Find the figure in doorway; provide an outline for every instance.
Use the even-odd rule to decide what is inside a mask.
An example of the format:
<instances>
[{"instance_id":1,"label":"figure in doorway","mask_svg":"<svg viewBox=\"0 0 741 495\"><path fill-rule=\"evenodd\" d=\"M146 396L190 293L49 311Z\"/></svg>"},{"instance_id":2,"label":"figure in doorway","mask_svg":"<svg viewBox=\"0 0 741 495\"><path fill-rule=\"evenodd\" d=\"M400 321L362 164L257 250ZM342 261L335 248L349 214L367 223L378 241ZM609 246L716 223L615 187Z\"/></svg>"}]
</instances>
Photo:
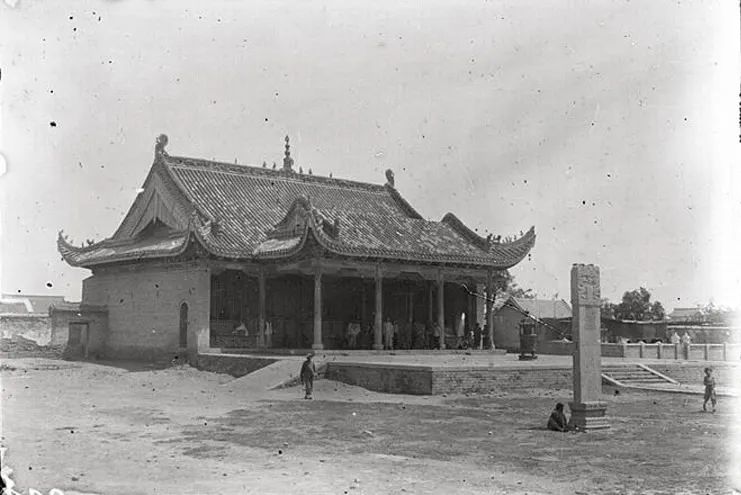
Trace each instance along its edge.
<instances>
[{"instance_id":1,"label":"figure in doorway","mask_svg":"<svg viewBox=\"0 0 741 495\"><path fill-rule=\"evenodd\" d=\"M476 349L482 349L482 341L481 343L482 335L482 330L481 326L477 321L474 328L474 341L472 347Z\"/></svg>"},{"instance_id":2,"label":"figure in doorway","mask_svg":"<svg viewBox=\"0 0 741 495\"><path fill-rule=\"evenodd\" d=\"M434 322L433 325L433 348L441 348L441 338L442 330L438 322Z\"/></svg>"},{"instance_id":3,"label":"figure in doorway","mask_svg":"<svg viewBox=\"0 0 741 495\"><path fill-rule=\"evenodd\" d=\"M465 334L465 317L466 317L465 313L461 313L461 315L457 322L456 330L456 349L463 349L464 338Z\"/></svg>"},{"instance_id":4,"label":"figure in doorway","mask_svg":"<svg viewBox=\"0 0 741 495\"><path fill-rule=\"evenodd\" d=\"M265 347L268 348L272 348L272 339L273 331L271 322L266 320L265 325L264 337Z\"/></svg>"},{"instance_id":5,"label":"figure in doorway","mask_svg":"<svg viewBox=\"0 0 741 495\"><path fill-rule=\"evenodd\" d=\"M390 317L387 317L383 325L384 349L389 350L393 350L393 342L395 330L394 325Z\"/></svg>"},{"instance_id":6,"label":"figure in doorway","mask_svg":"<svg viewBox=\"0 0 741 495\"><path fill-rule=\"evenodd\" d=\"M361 331L361 323L348 323L347 330L347 343L349 349L356 349L357 347L358 336L360 335Z\"/></svg>"},{"instance_id":7,"label":"figure in doorway","mask_svg":"<svg viewBox=\"0 0 741 495\"><path fill-rule=\"evenodd\" d=\"M308 399L309 400L313 399L313 384L314 378L316 374L316 368L314 363L312 360L313 355L311 353L306 356L306 359L302 365L300 373L300 377L301 381L305 388L305 395L304 399Z\"/></svg>"}]
</instances>

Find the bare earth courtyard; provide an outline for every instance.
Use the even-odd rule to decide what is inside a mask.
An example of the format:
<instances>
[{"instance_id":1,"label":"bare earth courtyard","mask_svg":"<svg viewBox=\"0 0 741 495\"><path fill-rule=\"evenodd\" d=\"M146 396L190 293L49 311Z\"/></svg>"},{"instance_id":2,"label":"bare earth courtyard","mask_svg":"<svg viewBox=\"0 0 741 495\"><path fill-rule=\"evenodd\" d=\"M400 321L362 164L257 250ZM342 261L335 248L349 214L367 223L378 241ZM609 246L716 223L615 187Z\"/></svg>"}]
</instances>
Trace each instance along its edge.
<instances>
[{"instance_id":1,"label":"bare earth courtyard","mask_svg":"<svg viewBox=\"0 0 741 495\"><path fill-rule=\"evenodd\" d=\"M317 381L315 401L301 401L302 391L296 387L267 392L251 388L238 379L182 366L160 369L125 363L80 363L37 358L2 360L2 442L17 490L26 494L31 487L46 494L50 489L105 494L204 494L259 493L374 494L397 493L621 494L732 493L728 450L740 421L738 399L720 398L718 414L701 413L701 396L638 392L605 394L612 430L585 434L559 434L544 430L545 419L556 400L568 402L571 390L536 390L530 393L459 396L408 396L381 394L327 380Z\"/></svg>"}]
</instances>

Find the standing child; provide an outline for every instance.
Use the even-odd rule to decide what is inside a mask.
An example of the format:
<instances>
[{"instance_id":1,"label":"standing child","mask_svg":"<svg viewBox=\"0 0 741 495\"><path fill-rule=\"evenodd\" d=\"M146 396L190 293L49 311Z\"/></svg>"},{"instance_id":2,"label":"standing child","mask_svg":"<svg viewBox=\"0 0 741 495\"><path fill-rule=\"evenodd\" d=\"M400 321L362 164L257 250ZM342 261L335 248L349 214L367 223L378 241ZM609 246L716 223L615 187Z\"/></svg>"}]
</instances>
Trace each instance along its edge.
<instances>
[{"instance_id":1,"label":"standing child","mask_svg":"<svg viewBox=\"0 0 741 495\"><path fill-rule=\"evenodd\" d=\"M715 386L716 384L715 379L712 375L712 368L705 368L704 370L705 374L703 382L704 382L705 390L703 406L703 411L707 411L707 404L709 400L712 405L712 412L715 413L716 411L716 397Z\"/></svg>"},{"instance_id":2,"label":"standing child","mask_svg":"<svg viewBox=\"0 0 741 495\"><path fill-rule=\"evenodd\" d=\"M303 363L301 368L300 375L301 382L305 387L305 395L304 399L313 399L313 381L316 374L316 368L312 360L312 354L308 354L305 361Z\"/></svg>"}]
</instances>

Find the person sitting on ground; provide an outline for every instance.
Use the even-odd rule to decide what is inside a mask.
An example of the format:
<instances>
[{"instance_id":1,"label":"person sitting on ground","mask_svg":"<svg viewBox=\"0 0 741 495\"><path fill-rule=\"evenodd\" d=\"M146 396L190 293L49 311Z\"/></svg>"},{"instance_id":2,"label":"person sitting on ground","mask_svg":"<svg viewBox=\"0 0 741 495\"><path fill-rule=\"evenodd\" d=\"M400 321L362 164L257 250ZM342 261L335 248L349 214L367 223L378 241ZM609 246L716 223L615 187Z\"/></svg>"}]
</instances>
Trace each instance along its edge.
<instances>
[{"instance_id":1,"label":"person sitting on ground","mask_svg":"<svg viewBox=\"0 0 741 495\"><path fill-rule=\"evenodd\" d=\"M712 375L712 368L705 368L704 370L705 374L703 382L704 382L705 390L703 406L703 411L707 411L707 404L709 400L712 405L712 412L715 413L716 411L716 395L715 388L716 384L715 379Z\"/></svg>"},{"instance_id":2,"label":"person sitting on ground","mask_svg":"<svg viewBox=\"0 0 741 495\"><path fill-rule=\"evenodd\" d=\"M565 432L569 430L568 421L564 413L564 403L557 403L549 418L547 425L547 429L554 431Z\"/></svg>"}]
</instances>

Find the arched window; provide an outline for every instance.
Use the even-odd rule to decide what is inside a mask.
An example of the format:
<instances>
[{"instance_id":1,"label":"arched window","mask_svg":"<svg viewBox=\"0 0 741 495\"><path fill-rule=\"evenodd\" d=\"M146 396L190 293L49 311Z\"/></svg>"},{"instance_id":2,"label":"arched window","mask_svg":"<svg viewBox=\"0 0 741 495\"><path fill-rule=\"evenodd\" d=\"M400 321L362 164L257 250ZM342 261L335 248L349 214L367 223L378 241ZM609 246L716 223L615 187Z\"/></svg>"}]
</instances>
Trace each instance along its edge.
<instances>
[{"instance_id":1,"label":"arched window","mask_svg":"<svg viewBox=\"0 0 741 495\"><path fill-rule=\"evenodd\" d=\"M179 341L180 347L184 348L187 347L188 321L188 307L187 303L183 302L180 307L179 332Z\"/></svg>"}]
</instances>

